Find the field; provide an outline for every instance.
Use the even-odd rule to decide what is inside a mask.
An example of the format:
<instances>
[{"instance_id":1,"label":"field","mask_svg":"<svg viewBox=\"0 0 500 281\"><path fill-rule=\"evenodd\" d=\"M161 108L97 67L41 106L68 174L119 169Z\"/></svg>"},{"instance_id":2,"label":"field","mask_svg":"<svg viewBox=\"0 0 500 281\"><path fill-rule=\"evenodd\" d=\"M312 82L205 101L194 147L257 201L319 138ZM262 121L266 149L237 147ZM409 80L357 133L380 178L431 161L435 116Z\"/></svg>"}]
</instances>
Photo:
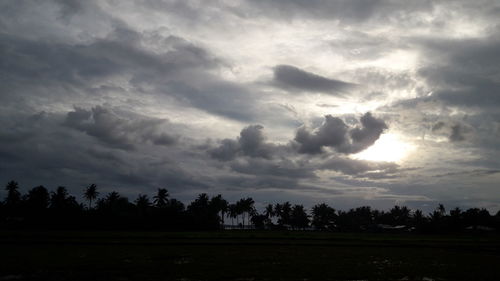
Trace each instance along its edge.
<instances>
[{"instance_id":1,"label":"field","mask_svg":"<svg viewBox=\"0 0 500 281\"><path fill-rule=\"evenodd\" d=\"M186 233L134 232L56 232L2 231L0 235L0 280L222 280L500 280L500 237L492 235L466 236L435 236L401 234L345 234L306 232L272 232L238 231Z\"/></svg>"}]
</instances>

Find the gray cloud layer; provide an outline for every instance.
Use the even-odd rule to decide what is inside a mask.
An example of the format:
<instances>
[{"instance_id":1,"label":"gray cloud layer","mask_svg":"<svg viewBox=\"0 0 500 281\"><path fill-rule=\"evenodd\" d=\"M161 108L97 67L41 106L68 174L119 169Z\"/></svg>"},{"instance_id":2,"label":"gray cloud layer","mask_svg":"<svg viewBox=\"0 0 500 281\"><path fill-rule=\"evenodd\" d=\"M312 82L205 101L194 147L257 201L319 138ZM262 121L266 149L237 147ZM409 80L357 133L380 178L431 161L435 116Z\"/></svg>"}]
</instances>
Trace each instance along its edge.
<instances>
[{"instance_id":1,"label":"gray cloud layer","mask_svg":"<svg viewBox=\"0 0 500 281\"><path fill-rule=\"evenodd\" d=\"M369 111L360 118L361 126L349 129L342 119L329 115L325 116L325 120L322 126L312 133L303 127L298 130L296 135L295 140L299 145L298 152L313 154L323 152L323 147L329 147L334 149L339 152L348 154L360 152L373 144L380 136L387 127L386 123L383 120L373 117Z\"/></svg>"},{"instance_id":2,"label":"gray cloud layer","mask_svg":"<svg viewBox=\"0 0 500 281\"><path fill-rule=\"evenodd\" d=\"M239 1L238 5L220 0L194 1L187 0L102 1L21 0L0 2L0 127L0 180L23 179L22 186L64 184L80 195L82 186L94 181L108 189L116 188L128 194L146 193L162 186L188 200L201 190L239 195L259 195L262 201L295 198L313 201L326 198L340 204L360 205L365 200L385 206L404 200L439 200L475 204L493 209L500 207L500 201L492 199L497 191L498 173L465 173L469 171L496 171L500 164L500 97L500 42L497 38L499 1L375 1L349 0ZM354 159L355 154L372 146L385 132L393 142L413 147L415 152L397 164Z\"/></svg>"},{"instance_id":3,"label":"gray cloud layer","mask_svg":"<svg viewBox=\"0 0 500 281\"><path fill-rule=\"evenodd\" d=\"M330 79L305 71L293 66L287 65L279 65L274 68L274 81L280 86L286 88L293 88L306 91L322 92L340 95L344 91L354 86L353 84L334 79Z\"/></svg>"}]
</instances>

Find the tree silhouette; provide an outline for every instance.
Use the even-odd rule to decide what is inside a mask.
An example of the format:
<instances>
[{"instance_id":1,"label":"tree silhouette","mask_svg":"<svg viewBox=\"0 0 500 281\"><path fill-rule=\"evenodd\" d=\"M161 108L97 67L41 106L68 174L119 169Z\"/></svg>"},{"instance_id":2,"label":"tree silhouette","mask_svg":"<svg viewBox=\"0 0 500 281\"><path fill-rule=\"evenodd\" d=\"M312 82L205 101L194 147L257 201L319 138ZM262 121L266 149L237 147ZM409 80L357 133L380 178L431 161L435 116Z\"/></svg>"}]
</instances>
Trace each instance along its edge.
<instances>
[{"instance_id":1,"label":"tree silhouette","mask_svg":"<svg viewBox=\"0 0 500 281\"><path fill-rule=\"evenodd\" d=\"M5 200L6 207L7 206L13 206L17 204L21 201L21 195L19 191L19 185L18 183L14 181L9 181L4 189L7 191L7 196Z\"/></svg>"},{"instance_id":2,"label":"tree silhouette","mask_svg":"<svg viewBox=\"0 0 500 281\"><path fill-rule=\"evenodd\" d=\"M6 186L7 194L0 206L0 226L5 228L36 227L66 229L78 228L133 229L184 230L217 230L223 225L226 214L231 218L231 222L234 227L234 219L243 218L240 227L245 228L251 223L257 229L274 228L271 218L276 217L279 228L296 230L308 228L310 222L316 230L357 231L412 231L424 233L500 231L500 211L493 217L486 209L472 208L463 211L459 208L451 209L448 215L442 203L426 217L420 209L412 212L405 206L395 206L388 211L373 210L367 205L345 211L337 211L324 203L313 206L309 215L303 205L297 204L293 206L288 202L265 205L263 213L259 214L254 207L255 201L249 197L240 199L230 205L220 194L210 198L207 194L202 193L185 208L183 203L168 196L167 189L159 189L153 206L147 195L139 194L133 205L124 197L114 191L97 200L95 184L86 188L84 196L89 202L86 208L79 204L65 187L60 186L52 193L42 186L34 187L25 194L20 193L18 184L11 180ZM92 200L96 200L96 207L92 209Z\"/></svg>"},{"instance_id":3,"label":"tree silhouette","mask_svg":"<svg viewBox=\"0 0 500 281\"><path fill-rule=\"evenodd\" d=\"M335 227L335 221L337 216L336 213L335 209L331 207L324 203L323 203L315 205L312 209L312 224L316 229L323 230L333 230Z\"/></svg>"},{"instance_id":4,"label":"tree silhouette","mask_svg":"<svg viewBox=\"0 0 500 281\"><path fill-rule=\"evenodd\" d=\"M410 210L405 206L401 207L397 205L396 204L389 212L389 214L391 218L391 224L394 225L404 225L408 224L410 217Z\"/></svg>"},{"instance_id":5,"label":"tree silhouette","mask_svg":"<svg viewBox=\"0 0 500 281\"><path fill-rule=\"evenodd\" d=\"M231 224L234 228L234 219L238 217L238 206L235 204L229 204L228 209L228 214L231 219Z\"/></svg>"},{"instance_id":6,"label":"tree silhouette","mask_svg":"<svg viewBox=\"0 0 500 281\"><path fill-rule=\"evenodd\" d=\"M39 211L47 209L49 205L50 200L50 196L48 190L43 186L37 186L30 190L27 196L27 203L29 208L34 211Z\"/></svg>"},{"instance_id":7,"label":"tree silhouette","mask_svg":"<svg viewBox=\"0 0 500 281\"><path fill-rule=\"evenodd\" d=\"M138 210L141 215L144 215L147 211L147 210L151 205L151 203L147 195L145 195L139 194L136 200L134 201Z\"/></svg>"},{"instance_id":8,"label":"tree silhouette","mask_svg":"<svg viewBox=\"0 0 500 281\"><path fill-rule=\"evenodd\" d=\"M244 215L243 217L244 209L244 204L243 200L245 199L239 199L235 204L235 211L237 216L236 217L238 226L242 226L244 229L245 224ZM242 225L240 225L239 220L239 216L242 216Z\"/></svg>"},{"instance_id":9,"label":"tree silhouette","mask_svg":"<svg viewBox=\"0 0 500 281\"><path fill-rule=\"evenodd\" d=\"M77 202L75 197L69 195L66 188L62 186L59 186L56 190L56 191L51 193L50 202L50 206L49 206L51 209L62 210L76 209L79 208L79 204Z\"/></svg>"},{"instance_id":10,"label":"tree silhouette","mask_svg":"<svg viewBox=\"0 0 500 281\"><path fill-rule=\"evenodd\" d=\"M240 199L236 204L237 207L236 207L238 214L242 215L243 225L244 228L245 226L245 214L248 222L250 221L250 218L254 211L254 205L255 201L252 198L248 197L244 199Z\"/></svg>"},{"instance_id":11,"label":"tree silhouette","mask_svg":"<svg viewBox=\"0 0 500 281\"><path fill-rule=\"evenodd\" d=\"M97 192L97 186L94 184L90 184L86 189L84 193L84 197L88 200L88 208L91 209L92 207L92 201L96 199L99 194L99 192Z\"/></svg>"},{"instance_id":12,"label":"tree silhouette","mask_svg":"<svg viewBox=\"0 0 500 281\"><path fill-rule=\"evenodd\" d=\"M303 205L294 205L291 212L290 221L291 226L295 229L304 229L309 226L309 219L305 209Z\"/></svg>"},{"instance_id":13,"label":"tree silhouette","mask_svg":"<svg viewBox=\"0 0 500 281\"><path fill-rule=\"evenodd\" d=\"M173 212L176 213L182 213L185 209L185 208L184 204L180 201L176 199L173 198L169 200L168 208Z\"/></svg>"},{"instance_id":14,"label":"tree silhouette","mask_svg":"<svg viewBox=\"0 0 500 281\"><path fill-rule=\"evenodd\" d=\"M211 198L210 203L210 204L214 210L216 210L217 213L220 213L220 219L223 226L224 224L224 219L225 215L228 210L228 202L224 199L223 199L221 194L219 194L216 196Z\"/></svg>"},{"instance_id":15,"label":"tree silhouette","mask_svg":"<svg viewBox=\"0 0 500 281\"><path fill-rule=\"evenodd\" d=\"M265 208L265 213L264 213L266 217L270 219L274 217L275 214L273 204L268 204Z\"/></svg>"},{"instance_id":16,"label":"tree silhouette","mask_svg":"<svg viewBox=\"0 0 500 281\"><path fill-rule=\"evenodd\" d=\"M278 217L278 224L282 227L286 227L290 226L290 220L292 208L291 204L287 201L286 203L280 204L277 203L275 207L276 216Z\"/></svg>"},{"instance_id":17,"label":"tree silhouette","mask_svg":"<svg viewBox=\"0 0 500 281\"><path fill-rule=\"evenodd\" d=\"M159 188L156 195L153 197L154 201L153 201L156 206L156 207L161 208L166 207L168 202L169 194L166 188Z\"/></svg>"},{"instance_id":18,"label":"tree silhouette","mask_svg":"<svg viewBox=\"0 0 500 281\"><path fill-rule=\"evenodd\" d=\"M209 198L206 193L203 193L198 196L198 198L189 204L187 208L188 213L189 213L194 227L202 229L216 229L220 227L220 221L217 210L211 206Z\"/></svg>"}]
</instances>

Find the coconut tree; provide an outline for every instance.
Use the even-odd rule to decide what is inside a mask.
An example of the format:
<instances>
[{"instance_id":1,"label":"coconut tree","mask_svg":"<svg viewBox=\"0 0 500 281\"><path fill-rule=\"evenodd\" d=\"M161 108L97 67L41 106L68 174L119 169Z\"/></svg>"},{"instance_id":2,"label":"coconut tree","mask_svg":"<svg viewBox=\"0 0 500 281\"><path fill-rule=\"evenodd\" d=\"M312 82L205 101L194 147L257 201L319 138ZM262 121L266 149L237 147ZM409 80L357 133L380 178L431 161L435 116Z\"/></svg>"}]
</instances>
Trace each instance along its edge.
<instances>
[{"instance_id":1,"label":"coconut tree","mask_svg":"<svg viewBox=\"0 0 500 281\"><path fill-rule=\"evenodd\" d=\"M242 218L242 225L244 229L245 222L243 214L244 212L244 199L239 199L235 204L235 208L237 223L238 227L240 225L239 222L239 217L241 214Z\"/></svg>"},{"instance_id":2,"label":"coconut tree","mask_svg":"<svg viewBox=\"0 0 500 281\"><path fill-rule=\"evenodd\" d=\"M228 202L224 199L223 199L221 194L211 198L210 203L211 207L219 214L220 212L220 219L223 226L224 224L224 219L225 215L228 210Z\"/></svg>"},{"instance_id":3,"label":"coconut tree","mask_svg":"<svg viewBox=\"0 0 500 281\"><path fill-rule=\"evenodd\" d=\"M21 200L21 195L19 191L19 185L18 183L14 181L9 181L11 182L8 182L5 188L5 189L7 192L7 196L5 200L5 204L8 206L10 205L14 205L18 204Z\"/></svg>"},{"instance_id":4,"label":"coconut tree","mask_svg":"<svg viewBox=\"0 0 500 281\"><path fill-rule=\"evenodd\" d=\"M159 188L156 195L152 198L155 200L153 201L158 208L162 208L167 206L168 202L169 193L168 193L167 189L163 188Z\"/></svg>"},{"instance_id":5,"label":"coconut tree","mask_svg":"<svg viewBox=\"0 0 500 281\"><path fill-rule=\"evenodd\" d=\"M27 198L28 208L30 208L32 212L33 211L41 211L47 208L49 204L50 196L50 195L47 189L43 186L38 186L31 189L28 193Z\"/></svg>"},{"instance_id":6,"label":"coconut tree","mask_svg":"<svg viewBox=\"0 0 500 281\"><path fill-rule=\"evenodd\" d=\"M229 204L228 209L228 214L231 219L231 224L233 228L234 226L234 219L238 217L238 211L237 204ZM238 225L238 220L237 223Z\"/></svg>"},{"instance_id":7,"label":"coconut tree","mask_svg":"<svg viewBox=\"0 0 500 281\"><path fill-rule=\"evenodd\" d=\"M85 199L89 200L88 201L88 209L90 210L92 207L92 201L96 199L99 193L98 191L97 193L97 186L94 184L92 184L87 187L86 188L84 194Z\"/></svg>"},{"instance_id":8,"label":"coconut tree","mask_svg":"<svg viewBox=\"0 0 500 281\"><path fill-rule=\"evenodd\" d=\"M290 218L290 222L293 228L300 229L304 229L309 226L309 218L303 205L294 205L292 209Z\"/></svg>"},{"instance_id":9,"label":"coconut tree","mask_svg":"<svg viewBox=\"0 0 500 281\"><path fill-rule=\"evenodd\" d=\"M334 227L336 218L337 217L335 209L331 207L324 203L323 203L315 205L312 209L312 225L317 229L322 230L326 230L331 229Z\"/></svg>"},{"instance_id":10,"label":"coconut tree","mask_svg":"<svg viewBox=\"0 0 500 281\"><path fill-rule=\"evenodd\" d=\"M255 213L255 208L254 206L255 202L251 197L247 197L243 202L244 202L243 207L244 212L246 215L247 219L247 223L250 224L250 219Z\"/></svg>"},{"instance_id":11,"label":"coconut tree","mask_svg":"<svg viewBox=\"0 0 500 281\"><path fill-rule=\"evenodd\" d=\"M264 215L269 219L271 219L275 214L273 204L268 204L265 208L265 210Z\"/></svg>"},{"instance_id":12,"label":"coconut tree","mask_svg":"<svg viewBox=\"0 0 500 281\"><path fill-rule=\"evenodd\" d=\"M151 203L147 195L145 195L139 194L136 200L135 201L136 206L140 214L143 215L145 214L147 210L151 205Z\"/></svg>"}]
</instances>

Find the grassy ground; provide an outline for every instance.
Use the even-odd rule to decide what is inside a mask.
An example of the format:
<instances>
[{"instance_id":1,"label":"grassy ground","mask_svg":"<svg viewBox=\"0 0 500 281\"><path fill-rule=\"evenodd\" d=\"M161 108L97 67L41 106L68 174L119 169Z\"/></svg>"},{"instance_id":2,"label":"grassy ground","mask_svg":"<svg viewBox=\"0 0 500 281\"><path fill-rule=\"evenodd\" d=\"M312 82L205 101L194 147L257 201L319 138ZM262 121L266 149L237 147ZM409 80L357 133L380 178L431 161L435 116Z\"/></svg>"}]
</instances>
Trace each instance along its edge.
<instances>
[{"instance_id":1,"label":"grassy ground","mask_svg":"<svg viewBox=\"0 0 500 281\"><path fill-rule=\"evenodd\" d=\"M336 234L305 232L270 232L232 231L209 233L79 232L0 232L0 280L216 280L500 280L500 236L425 236L401 234Z\"/></svg>"}]
</instances>

